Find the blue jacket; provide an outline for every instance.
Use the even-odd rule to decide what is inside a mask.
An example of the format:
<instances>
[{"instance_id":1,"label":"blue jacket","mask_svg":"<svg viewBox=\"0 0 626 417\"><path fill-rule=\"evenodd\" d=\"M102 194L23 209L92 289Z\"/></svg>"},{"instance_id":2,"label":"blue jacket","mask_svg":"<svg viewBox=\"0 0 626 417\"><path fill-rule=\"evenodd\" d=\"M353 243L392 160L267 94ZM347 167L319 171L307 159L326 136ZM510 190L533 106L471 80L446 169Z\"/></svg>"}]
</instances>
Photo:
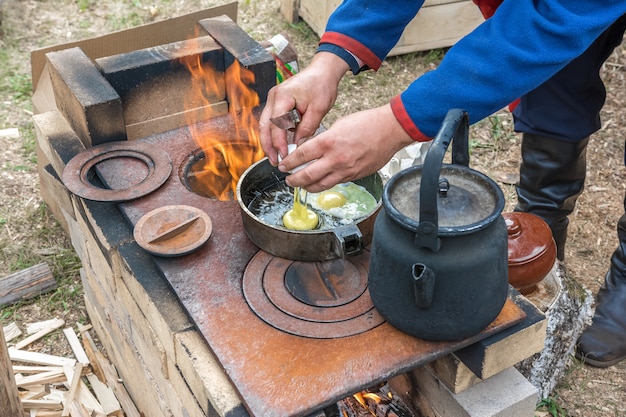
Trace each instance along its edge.
<instances>
[{"instance_id":1,"label":"blue jacket","mask_svg":"<svg viewBox=\"0 0 626 417\"><path fill-rule=\"evenodd\" d=\"M494 15L454 45L446 54L438 68L428 72L417 79L403 92L391 100L392 110L404 129L417 141L430 140L437 132L449 108L462 108L469 113L471 124L492 114L538 86L583 52L601 33L626 12L626 0L605 0L601 1L581 0L504 0ZM403 30L423 4L423 0L344 0L330 17L326 30L321 39L319 49L334 52L346 59L355 73L365 69L378 69L382 61L399 40ZM339 53L339 49L348 51L361 61L354 60L350 55Z\"/></svg>"}]
</instances>

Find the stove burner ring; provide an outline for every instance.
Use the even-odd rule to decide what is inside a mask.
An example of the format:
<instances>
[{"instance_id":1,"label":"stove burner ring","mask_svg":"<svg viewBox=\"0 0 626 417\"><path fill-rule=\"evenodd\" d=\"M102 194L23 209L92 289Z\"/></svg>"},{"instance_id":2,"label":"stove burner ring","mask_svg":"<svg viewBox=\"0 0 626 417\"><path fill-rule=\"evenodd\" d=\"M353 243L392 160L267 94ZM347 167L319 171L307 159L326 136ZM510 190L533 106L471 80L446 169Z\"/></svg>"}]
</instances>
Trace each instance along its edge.
<instances>
[{"instance_id":1,"label":"stove burner ring","mask_svg":"<svg viewBox=\"0 0 626 417\"><path fill-rule=\"evenodd\" d=\"M299 262L277 257L260 250L252 259L244 272L243 283L244 296L249 306L260 318L273 327L294 335L323 339L345 337L362 333L382 324L384 320L374 307L367 289L367 272L368 252L345 260L335 260L323 262Z\"/></svg>"},{"instance_id":2,"label":"stove burner ring","mask_svg":"<svg viewBox=\"0 0 626 417\"><path fill-rule=\"evenodd\" d=\"M135 141L125 141L123 142L112 142L93 147L81 152L72 158L63 170L63 182L70 191L79 196L89 200L109 202L119 202L132 200L146 195L160 187L169 178L172 168L172 161L166 152L145 142ZM94 177L94 169L98 163L117 158L129 158L138 160L144 164L147 169L147 174L142 181L127 188L119 189L100 188L91 181Z\"/></svg>"}]
</instances>

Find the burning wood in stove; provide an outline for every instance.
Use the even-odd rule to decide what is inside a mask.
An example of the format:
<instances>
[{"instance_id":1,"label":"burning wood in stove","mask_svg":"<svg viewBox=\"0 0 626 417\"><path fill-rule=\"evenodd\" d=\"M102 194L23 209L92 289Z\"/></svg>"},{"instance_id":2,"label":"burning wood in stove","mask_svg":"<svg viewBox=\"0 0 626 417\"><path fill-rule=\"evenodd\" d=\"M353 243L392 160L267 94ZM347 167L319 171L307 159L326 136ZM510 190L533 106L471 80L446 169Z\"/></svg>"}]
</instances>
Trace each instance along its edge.
<instances>
[{"instance_id":1,"label":"burning wood in stove","mask_svg":"<svg viewBox=\"0 0 626 417\"><path fill-rule=\"evenodd\" d=\"M362 391L337 403L337 417L421 417L421 414L417 414L401 401L398 397L394 396L387 383Z\"/></svg>"}]
</instances>

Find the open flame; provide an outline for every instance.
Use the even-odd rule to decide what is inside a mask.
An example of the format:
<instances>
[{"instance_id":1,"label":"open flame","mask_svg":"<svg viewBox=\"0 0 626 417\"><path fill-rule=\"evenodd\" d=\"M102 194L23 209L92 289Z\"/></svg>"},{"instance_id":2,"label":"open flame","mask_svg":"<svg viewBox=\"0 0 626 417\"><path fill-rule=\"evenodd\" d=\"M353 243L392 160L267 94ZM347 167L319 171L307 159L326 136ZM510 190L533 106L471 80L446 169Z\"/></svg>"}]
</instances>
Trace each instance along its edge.
<instances>
[{"instance_id":1,"label":"open flame","mask_svg":"<svg viewBox=\"0 0 626 417\"><path fill-rule=\"evenodd\" d=\"M241 175L250 165L264 157L260 144L258 122L253 113L254 108L259 106L259 97L252 87L255 81L254 73L242 67L236 59L223 73L215 70L211 64L202 61L202 54L190 54L180 59L191 75L192 83L184 104L186 121L192 136L198 146L204 153L203 166L192 174L195 180L200 182L208 194L220 200L234 200L236 185ZM227 105L230 122L235 123L228 138L201 127L200 122L222 115Z\"/></svg>"}]
</instances>

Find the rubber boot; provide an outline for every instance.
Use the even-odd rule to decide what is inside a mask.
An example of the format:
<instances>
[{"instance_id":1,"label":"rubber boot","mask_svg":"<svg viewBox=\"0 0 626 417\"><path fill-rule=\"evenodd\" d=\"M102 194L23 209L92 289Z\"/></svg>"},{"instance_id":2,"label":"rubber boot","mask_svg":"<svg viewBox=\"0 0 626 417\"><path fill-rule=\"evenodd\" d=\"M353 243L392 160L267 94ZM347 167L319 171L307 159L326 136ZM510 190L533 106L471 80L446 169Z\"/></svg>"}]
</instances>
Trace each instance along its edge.
<instances>
[{"instance_id":1,"label":"rubber boot","mask_svg":"<svg viewBox=\"0 0 626 417\"><path fill-rule=\"evenodd\" d=\"M598 293L596 300L596 306L592 324L584 330L578 341L576 357L586 363L596 367L607 367L615 364L626 358L626 214L620 218L617 227L619 245L612 255L610 268L605 277L605 283ZM626 196L624 202L625 214L626 212Z\"/></svg>"},{"instance_id":2,"label":"rubber boot","mask_svg":"<svg viewBox=\"0 0 626 417\"><path fill-rule=\"evenodd\" d=\"M567 237L568 216L574 209L577 198L583 191L586 174L586 149L588 142L588 137L576 142L564 141L528 133L522 135L520 179L516 187L518 201L515 211L526 212L538 215L550 226L557 248L557 258L562 261L564 257L564 250Z\"/></svg>"}]
</instances>

